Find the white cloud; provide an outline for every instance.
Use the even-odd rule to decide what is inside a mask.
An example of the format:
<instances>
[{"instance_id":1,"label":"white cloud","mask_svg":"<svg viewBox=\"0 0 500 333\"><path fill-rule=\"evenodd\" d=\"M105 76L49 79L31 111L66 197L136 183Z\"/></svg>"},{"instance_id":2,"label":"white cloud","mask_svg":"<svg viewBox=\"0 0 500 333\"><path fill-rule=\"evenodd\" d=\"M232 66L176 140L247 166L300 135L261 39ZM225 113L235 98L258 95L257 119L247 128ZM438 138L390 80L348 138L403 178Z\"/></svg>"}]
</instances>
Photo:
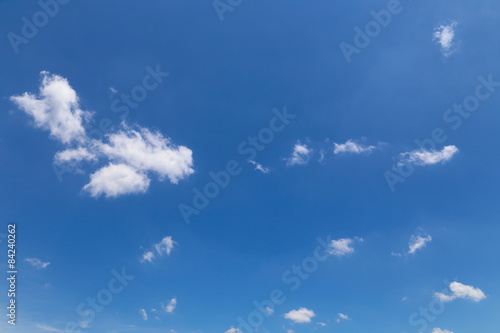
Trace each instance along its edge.
<instances>
[{"instance_id":1,"label":"white cloud","mask_svg":"<svg viewBox=\"0 0 500 333\"><path fill-rule=\"evenodd\" d=\"M85 130L84 123L92 118L92 112L82 111L79 105L78 96L66 79L60 76L42 72L42 80L38 97L29 93L10 98L18 107L33 118L35 126L49 131L52 137L62 142L67 147L55 155L54 159L57 164L69 164L68 170L75 172L84 172L76 167L79 162L104 160L106 165L93 173L88 184L82 188L94 197L116 197L121 195L145 193L148 189L150 182L149 173L155 173L161 180L168 178L170 182L175 184L194 172L192 152L188 147L175 145L170 138L164 136L160 133L136 125L130 126L123 122L117 132L108 134L104 140L98 140L90 139Z\"/></svg>"},{"instance_id":2,"label":"white cloud","mask_svg":"<svg viewBox=\"0 0 500 333\"><path fill-rule=\"evenodd\" d=\"M353 153L357 154L366 153L370 153L373 149L377 149L376 148L375 146L366 146L356 142L354 140L350 139L345 142L346 143L341 144L337 143L334 143L334 154L347 153Z\"/></svg>"},{"instance_id":3,"label":"white cloud","mask_svg":"<svg viewBox=\"0 0 500 333\"><path fill-rule=\"evenodd\" d=\"M171 236L166 236L168 237L164 237L158 244L155 244L155 248L158 254L162 255L165 254L169 255L174 247L175 243Z\"/></svg>"},{"instance_id":4,"label":"white cloud","mask_svg":"<svg viewBox=\"0 0 500 333\"><path fill-rule=\"evenodd\" d=\"M317 322L317 325L320 326L324 327L328 325L327 324L323 322Z\"/></svg>"},{"instance_id":5,"label":"white cloud","mask_svg":"<svg viewBox=\"0 0 500 333\"><path fill-rule=\"evenodd\" d=\"M408 254L414 254L416 251L421 249L427 245L427 243L432 242L432 238L429 234L424 237L420 235L414 235L410 238Z\"/></svg>"},{"instance_id":6,"label":"white cloud","mask_svg":"<svg viewBox=\"0 0 500 333\"><path fill-rule=\"evenodd\" d=\"M177 300L175 296L174 298L171 299L165 307L165 311L169 313L172 313L175 309L177 304Z\"/></svg>"},{"instance_id":7,"label":"white cloud","mask_svg":"<svg viewBox=\"0 0 500 333\"><path fill-rule=\"evenodd\" d=\"M109 143L100 145L100 150L110 159L119 163L124 163L143 172L151 171L157 173L162 180L166 176L172 183L176 184L180 180L193 173L192 165L193 167L192 151L188 148L184 146L177 146L172 143L170 139L165 137L160 132L152 132L148 129L137 126L137 130L131 128L123 124L123 129L116 133L107 135Z\"/></svg>"},{"instance_id":8,"label":"white cloud","mask_svg":"<svg viewBox=\"0 0 500 333\"><path fill-rule=\"evenodd\" d=\"M266 311L268 315L272 315L274 313L274 309L269 307L266 307L265 310Z\"/></svg>"},{"instance_id":9,"label":"white cloud","mask_svg":"<svg viewBox=\"0 0 500 333\"><path fill-rule=\"evenodd\" d=\"M255 170L258 170L265 174L269 173L271 170L269 168L265 167L263 167L263 165L256 162L257 161L249 160L248 162L255 166Z\"/></svg>"},{"instance_id":10,"label":"white cloud","mask_svg":"<svg viewBox=\"0 0 500 333\"><path fill-rule=\"evenodd\" d=\"M26 92L20 96L13 96L9 99L14 102L17 106L32 118L36 127L49 131L51 136L63 143L67 144L73 141L82 141L86 137L83 123L91 118L92 114L90 112L81 110L79 104L77 95L66 79L60 76L43 71L41 74L42 82L41 82L38 96Z\"/></svg>"},{"instance_id":11,"label":"white cloud","mask_svg":"<svg viewBox=\"0 0 500 333\"><path fill-rule=\"evenodd\" d=\"M171 236L165 236L159 243L153 244L153 248L156 253L161 256L165 254L169 256L171 252L177 243L177 242L173 240ZM142 255L141 262L146 262L144 261L153 262L151 261L155 258L155 254L153 251L149 250Z\"/></svg>"},{"instance_id":12,"label":"white cloud","mask_svg":"<svg viewBox=\"0 0 500 333\"><path fill-rule=\"evenodd\" d=\"M343 256L353 253L355 251L352 245L356 239L356 241L364 241L360 238L355 237L357 238L354 239L344 238L336 240L332 240L330 244L330 246L328 250L329 254L340 257Z\"/></svg>"},{"instance_id":13,"label":"white cloud","mask_svg":"<svg viewBox=\"0 0 500 333\"><path fill-rule=\"evenodd\" d=\"M442 54L446 57L448 57L457 50L457 46L454 41L455 33L455 29L457 25L457 21L453 21L447 25L441 25L435 28L433 35L433 40L437 42L440 46Z\"/></svg>"},{"instance_id":14,"label":"white cloud","mask_svg":"<svg viewBox=\"0 0 500 333\"><path fill-rule=\"evenodd\" d=\"M50 265L50 262L44 262L37 258L27 258L23 261L30 263L33 266L38 269L43 269Z\"/></svg>"},{"instance_id":15,"label":"white cloud","mask_svg":"<svg viewBox=\"0 0 500 333\"><path fill-rule=\"evenodd\" d=\"M126 164L110 164L100 169L90 176L90 182L82 188L94 197L98 197L103 194L107 197L115 197L126 194L134 194L146 192L150 183L150 179L145 174L140 172Z\"/></svg>"},{"instance_id":16,"label":"white cloud","mask_svg":"<svg viewBox=\"0 0 500 333\"><path fill-rule=\"evenodd\" d=\"M98 159L95 154L91 153L88 149L83 147L80 147L75 149L68 149L59 152L55 155L54 159L57 163L61 163L75 161L75 162L86 161L94 161Z\"/></svg>"},{"instance_id":17,"label":"white cloud","mask_svg":"<svg viewBox=\"0 0 500 333\"><path fill-rule=\"evenodd\" d=\"M238 328L234 328L236 327L230 326L232 327L224 332L227 333L244 333Z\"/></svg>"},{"instance_id":18,"label":"white cloud","mask_svg":"<svg viewBox=\"0 0 500 333\"><path fill-rule=\"evenodd\" d=\"M338 323L344 320L351 320L351 319L347 314L339 313L338 313L336 321Z\"/></svg>"},{"instance_id":19,"label":"white cloud","mask_svg":"<svg viewBox=\"0 0 500 333\"><path fill-rule=\"evenodd\" d=\"M287 165L291 166L294 165L303 165L308 163L311 155L312 151L306 144L302 144L298 140L294 147L292 154L289 158L285 159L287 161Z\"/></svg>"},{"instance_id":20,"label":"white cloud","mask_svg":"<svg viewBox=\"0 0 500 333\"><path fill-rule=\"evenodd\" d=\"M432 333L455 333L453 332L452 331L439 328L434 328L432 331Z\"/></svg>"},{"instance_id":21,"label":"white cloud","mask_svg":"<svg viewBox=\"0 0 500 333\"><path fill-rule=\"evenodd\" d=\"M452 301L456 299L468 299L473 301L478 302L486 298L486 296L483 291L478 288L460 283L455 281L455 282L450 283L449 287L451 292L452 293L446 294L435 292L434 296L442 302L448 302Z\"/></svg>"},{"instance_id":22,"label":"white cloud","mask_svg":"<svg viewBox=\"0 0 500 333\"><path fill-rule=\"evenodd\" d=\"M451 159L455 154L459 151L457 147L453 145L449 145L444 147L441 151L420 149L409 152L402 153L400 154L401 160L399 163L400 165L405 164L426 165L430 165L438 163L444 163Z\"/></svg>"},{"instance_id":23,"label":"white cloud","mask_svg":"<svg viewBox=\"0 0 500 333\"><path fill-rule=\"evenodd\" d=\"M311 322L311 318L315 316L315 314L313 311L303 307L302 307L297 310L292 310L284 315L284 317L293 321L296 323L309 323Z\"/></svg>"},{"instance_id":24,"label":"white cloud","mask_svg":"<svg viewBox=\"0 0 500 333\"><path fill-rule=\"evenodd\" d=\"M152 262L152 261L154 258L154 253L150 251L147 251L143 254L141 262L142 261L145 261Z\"/></svg>"},{"instance_id":25,"label":"white cloud","mask_svg":"<svg viewBox=\"0 0 500 333\"><path fill-rule=\"evenodd\" d=\"M52 332L57 333L61 332L61 333L65 331L62 329L55 328L51 326L43 324L35 324L35 327L44 331L48 332Z\"/></svg>"},{"instance_id":26,"label":"white cloud","mask_svg":"<svg viewBox=\"0 0 500 333\"><path fill-rule=\"evenodd\" d=\"M139 314L141 315L142 319L146 321L147 319L148 321L148 316L145 309L139 309Z\"/></svg>"}]
</instances>

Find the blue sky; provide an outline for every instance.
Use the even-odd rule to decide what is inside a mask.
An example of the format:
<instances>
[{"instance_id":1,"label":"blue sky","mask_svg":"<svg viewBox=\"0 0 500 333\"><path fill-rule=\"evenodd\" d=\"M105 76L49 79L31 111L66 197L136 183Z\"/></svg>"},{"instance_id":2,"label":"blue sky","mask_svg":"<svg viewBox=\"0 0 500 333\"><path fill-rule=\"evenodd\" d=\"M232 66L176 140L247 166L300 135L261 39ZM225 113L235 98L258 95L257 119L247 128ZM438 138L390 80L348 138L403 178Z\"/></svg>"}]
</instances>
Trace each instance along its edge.
<instances>
[{"instance_id":1,"label":"blue sky","mask_svg":"<svg viewBox=\"0 0 500 333\"><path fill-rule=\"evenodd\" d=\"M498 332L497 310L500 305L499 270L498 188L500 161L497 157L500 92L499 31L500 2L491 0L473 1L251 1L23 1L0 0L1 95L0 146L1 254L0 267L7 277L7 224L17 223L18 303L16 328L9 324L5 315L0 323L1 332L132 332L203 333L414 332L437 333ZM2 279L0 297L4 306L8 304L6 279Z\"/></svg>"}]
</instances>

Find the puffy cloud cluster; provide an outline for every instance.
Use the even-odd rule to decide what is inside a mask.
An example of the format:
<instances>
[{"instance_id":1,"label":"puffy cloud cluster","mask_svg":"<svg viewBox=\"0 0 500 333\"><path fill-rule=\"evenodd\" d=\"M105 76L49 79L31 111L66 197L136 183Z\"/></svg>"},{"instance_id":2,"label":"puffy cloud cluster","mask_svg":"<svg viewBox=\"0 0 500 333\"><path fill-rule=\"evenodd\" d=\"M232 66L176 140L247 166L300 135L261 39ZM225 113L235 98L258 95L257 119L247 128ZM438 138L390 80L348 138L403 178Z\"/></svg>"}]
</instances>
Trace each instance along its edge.
<instances>
[{"instance_id":1,"label":"puffy cloud cluster","mask_svg":"<svg viewBox=\"0 0 500 333\"><path fill-rule=\"evenodd\" d=\"M104 165L91 174L89 183L82 188L95 198L103 195L107 197L115 197L126 194L136 194L146 192L149 187L152 174L156 175L160 181L167 179L174 185L194 172L192 152L188 147L175 145L170 138L164 136L159 132L154 132L148 129L137 125L133 126L122 123L117 131L106 135L105 140L97 140L89 138L85 129L86 123L92 119L92 113L81 109L76 91L69 84L68 79L42 71L42 78L38 95L27 93L17 96L12 96L11 100L23 111L33 119L35 127L50 131L51 137L61 142L67 147L55 155L54 160L57 165L69 165L76 170L80 170L79 165L83 162L95 162L104 161Z\"/></svg>"}]
</instances>

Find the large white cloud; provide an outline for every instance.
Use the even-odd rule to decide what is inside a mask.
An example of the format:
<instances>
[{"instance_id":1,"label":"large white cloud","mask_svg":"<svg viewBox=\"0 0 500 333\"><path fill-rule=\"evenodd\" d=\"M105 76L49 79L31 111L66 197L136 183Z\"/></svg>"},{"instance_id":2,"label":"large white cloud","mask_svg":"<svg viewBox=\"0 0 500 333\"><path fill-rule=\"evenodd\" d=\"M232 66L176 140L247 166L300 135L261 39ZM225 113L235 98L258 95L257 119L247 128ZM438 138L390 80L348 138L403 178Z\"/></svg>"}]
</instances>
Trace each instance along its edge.
<instances>
[{"instance_id":1,"label":"large white cloud","mask_svg":"<svg viewBox=\"0 0 500 333\"><path fill-rule=\"evenodd\" d=\"M35 126L50 132L51 137L55 138L63 143L67 144L73 141L84 141L86 136L83 123L91 118L91 113L86 111L81 110L75 90L71 87L66 79L60 76L51 74L45 71L41 72L42 80L40 87L38 96L26 92L19 96L13 96L10 98L16 105L33 119Z\"/></svg>"},{"instance_id":2,"label":"large white cloud","mask_svg":"<svg viewBox=\"0 0 500 333\"><path fill-rule=\"evenodd\" d=\"M293 321L296 323L310 323L311 321L311 317L312 319L315 315L314 311L308 309L303 307L302 307L297 310L292 310L284 315L284 317Z\"/></svg>"},{"instance_id":3,"label":"large white cloud","mask_svg":"<svg viewBox=\"0 0 500 333\"><path fill-rule=\"evenodd\" d=\"M440 163L444 163L448 161L459 151L457 147L453 145L449 145L444 147L441 151L420 149L409 152L401 153L401 159L400 164L428 165Z\"/></svg>"},{"instance_id":4,"label":"large white cloud","mask_svg":"<svg viewBox=\"0 0 500 333\"><path fill-rule=\"evenodd\" d=\"M90 182L82 188L94 197L98 197L104 195L107 197L115 197L126 194L134 194L146 192L150 183L150 179L145 174L138 171L136 169L125 164L116 164L110 163L110 164L98 170L90 176Z\"/></svg>"},{"instance_id":5,"label":"large white cloud","mask_svg":"<svg viewBox=\"0 0 500 333\"><path fill-rule=\"evenodd\" d=\"M162 178L167 177L172 183L176 183L180 180L194 172L192 168L193 164L192 151L184 146L177 146L173 144L169 138L165 138L160 132L152 132L148 129L137 126L137 130L129 127L125 125L123 129L116 133L108 135L109 143L103 143L100 147L101 152L114 162L125 163L143 172L151 171L156 173Z\"/></svg>"},{"instance_id":6,"label":"large white cloud","mask_svg":"<svg viewBox=\"0 0 500 333\"><path fill-rule=\"evenodd\" d=\"M448 302L452 301L456 299L468 299L473 301L478 302L486 298L486 296L482 290L478 288L469 285L465 285L461 283L455 281L451 282L449 286L451 293L445 294L437 292L434 294L435 298L436 298L443 302Z\"/></svg>"},{"instance_id":7,"label":"large white cloud","mask_svg":"<svg viewBox=\"0 0 500 333\"><path fill-rule=\"evenodd\" d=\"M54 160L55 164L70 166L64 170L71 170L75 172L85 172L80 168L83 162L93 161L92 166L101 165L99 161L104 161L104 166L91 174L89 183L82 188L93 197L105 196L109 198L127 194L145 193L149 187L151 174L157 175L160 180L168 178L170 182L176 184L180 181L194 172L192 152L188 147L175 145L170 138L164 136L159 132L155 132L137 125L130 126L123 122L115 133L108 134L104 140L92 140L87 135L83 123L93 115L89 112L81 110L76 92L71 87L65 78L42 71L42 81L40 85L40 92L37 97L27 92L20 96L12 96L11 100L21 109L33 118L36 126L50 131L50 135L63 143L67 147L55 155Z\"/></svg>"}]
</instances>

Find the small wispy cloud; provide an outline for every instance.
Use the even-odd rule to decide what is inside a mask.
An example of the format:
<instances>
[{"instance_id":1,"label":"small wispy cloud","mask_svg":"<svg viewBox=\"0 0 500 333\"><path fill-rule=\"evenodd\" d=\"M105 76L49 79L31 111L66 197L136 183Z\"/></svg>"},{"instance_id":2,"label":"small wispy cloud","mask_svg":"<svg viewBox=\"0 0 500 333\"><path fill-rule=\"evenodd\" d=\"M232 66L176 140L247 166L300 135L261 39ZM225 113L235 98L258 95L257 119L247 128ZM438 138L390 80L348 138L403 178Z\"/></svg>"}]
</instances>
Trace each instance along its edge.
<instances>
[{"instance_id":1,"label":"small wispy cloud","mask_svg":"<svg viewBox=\"0 0 500 333\"><path fill-rule=\"evenodd\" d=\"M44 331L47 332L61 333L65 331L63 329L59 329L45 324L35 324L34 326L39 329Z\"/></svg>"},{"instance_id":2,"label":"small wispy cloud","mask_svg":"<svg viewBox=\"0 0 500 333\"><path fill-rule=\"evenodd\" d=\"M434 328L432 331L432 333L455 333L453 332L452 331L439 328Z\"/></svg>"},{"instance_id":3,"label":"small wispy cloud","mask_svg":"<svg viewBox=\"0 0 500 333\"><path fill-rule=\"evenodd\" d=\"M351 320L351 319L347 314L339 313L337 315L336 322L339 323L342 321L347 320Z\"/></svg>"},{"instance_id":4,"label":"small wispy cloud","mask_svg":"<svg viewBox=\"0 0 500 333\"><path fill-rule=\"evenodd\" d=\"M432 237L429 235L424 235L426 236L420 235L412 235L412 237L410 238L408 254L413 254L417 251L424 248L427 244L428 243L432 241Z\"/></svg>"},{"instance_id":5,"label":"small wispy cloud","mask_svg":"<svg viewBox=\"0 0 500 333\"><path fill-rule=\"evenodd\" d=\"M164 308L166 312L171 313L174 311L177 305L177 300L175 296L174 298L172 298Z\"/></svg>"},{"instance_id":6,"label":"small wispy cloud","mask_svg":"<svg viewBox=\"0 0 500 333\"><path fill-rule=\"evenodd\" d=\"M49 264L50 266L50 262L44 262L37 258L28 258L24 259L24 261L29 263L33 266L38 269L45 269Z\"/></svg>"},{"instance_id":7,"label":"small wispy cloud","mask_svg":"<svg viewBox=\"0 0 500 333\"><path fill-rule=\"evenodd\" d=\"M139 313L142 319L146 321L148 320L148 316L145 309L139 309Z\"/></svg>"},{"instance_id":8,"label":"small wispy cloud","mask_svg":"<svg viewBox=\"0 0 500 333\"><path fill-rule=\"evenodd\" d=\"M369 153L378 147L371 145L368 146L358 142L352 139L348 139L345 143L334 143L334 154L351 153L356 154Z\"/></svg>"},{"instance_id":9,"label":"small wispy cloud","mask_svg":"<svg viewBox=\"0 0 500 333\"><path fill-rule=\"evenodd\" d=\"M355 250L352 245L357 241L362 243L363 239L361 238L355 237L354 239L348 238L344 238L336 240L332 240L328 249L328 253L335 256L340 257L345 256L347 255L355 252Z\"/></svg>"},{"instance_id":10,"label":"small wispy cloud","mask_svg":"<svg viewBox=\"0 0 500 333\"><path fill-rule=\"evenodd\" d=\"M287 165L291 166L296 165L304 165L308 163L309 162L312 151L306 144L302 144L300 141L296 141L298 142L294 145L293 151L290 157L285 159L287 163Z\"/></svg>"},{"instance_id":11,"label":"small wispy cloud","mask_svg":"<svg viewBox=\"0 0 500 333\"><path fill-rule=\"evenodd\" d=\"M415 254L417 251L422 250L426 245L432 241L432 237L430 235L425 233L421 231L419 231L411 236L409 241L408 244L408 249L406 252L400 253L396 252L392 252L392 255L398 257L403 257L403 256Z\"/></svg>"},{"instance_id":12,"label":"small wispy cloud","mask_svg":"<svg viewBox=\"0 0 500 333\"><path fill-rule=\"evenodd\" d=\"M162 256L166 254L166 255L170 255L171 252L177 243L173 240L171 236L166 236L158 243L153 245L152 248L154 249L144 252L140 260L142 262L149 261L147 262L152 262L154 258L158 255Z\"/></svg>"},{"instance_id":13,"label":"small wispy cloud","mask_svg":"<svg viewBox=\"0 0 500 333\"><path fill-rule=\"evenodd\" d=\"M261 164L256 162L257 161L249 160L247 161L253 165L254 165L255 169L256 170L260 171L265 174L268 174L271 170L269 168L265 167Z\"/></svg>"},{"instance_id":14,"label":"small wispy cloud","mask_svg":"<svg viewBox=\"0 0 500 333\"><path fill-rule=\"evenodd\" d=\"M244 333L238 328L236 328L232 326L227 330L226 329L225 333Z\"/></svg>"},{"instance_id":15,"label":"small wispy cloud","mask_svg":"<svg viewBox=\"0 0 500 333\"><path fill-rule=\"evenodd\" d=\"M457 45L455 41L455 30L457 25L457 21L453 21L446 25L441 25L435 28L433 35L433 40L437 42L440 46L441 51L443 55L447 58L452 54L457 51Z\"/></svg>"}]
</instances>

